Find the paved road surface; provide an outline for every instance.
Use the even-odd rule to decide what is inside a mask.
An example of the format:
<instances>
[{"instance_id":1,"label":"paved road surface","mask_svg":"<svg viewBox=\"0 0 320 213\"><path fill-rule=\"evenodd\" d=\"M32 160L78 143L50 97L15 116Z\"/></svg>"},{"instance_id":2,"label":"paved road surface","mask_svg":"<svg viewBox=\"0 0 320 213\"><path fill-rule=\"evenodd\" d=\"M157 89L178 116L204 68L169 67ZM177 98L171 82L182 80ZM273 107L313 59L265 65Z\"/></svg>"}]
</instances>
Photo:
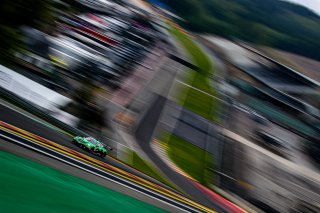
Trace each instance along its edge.
<instances>
[{"instance_id":1,"label":"paved road surface","mask_svg":"<svg viewBox=\"0 0 320 213\"><path fill-rule=\"evenodd\" d=\"M37 135L72 149L81 153L83 153L89 156L102 161L109 164L136 175L161 185L164 186L164 185L144 174L139 172L124 164L107 156L107 157L103 159L97 156L85 151L71 143L71 137L58 132L50 128L27 117L22 114L20 114L13 110L2 105L0 105L0 120L7 123L20 128Z\"/></svg>"},{"instance_id":2,"label":"paved road surface","mask_svg":"<svg viewBox=\"0 0 320 213\"><path fill-rule=\"evenodd\" d=\"M107 180L92 174L88 172L84 171L52 158L47 157L43 155L9 142L0 139L0 151L5 151L25 158L44 165L48 166L57 170L80 178L94 183L129 196L134 197L134 198L150 204L170 212L183 212L167 204L162 202L161 202L141 193L135 191L122 186L112 181Z\"/></svg>"},{"instance_id":3,"label":"paved road surface","mask_svg":"<svg viewBox=\"0 0 320 213\"><path fill-rule=\"evenodd\" d=\"M186 193L197 199L198 202L205 204L205 205L218 211L219 212L225 212L225 210L220 207L202 193L199 189L192 185L188 179L174 171L164 162L162 160L153 150L151 147L150 141L155 134L156 136L155 129L157 126L160 117L162 113L162 110L165 106L167 99L168 94L170 90L169 89L167 94L158 95L149 109L142 120L137 130L136 135L137 141L142 149L148 156L152 161L156 163L158 167L169 179Z\"/></svg>"}]
</instances>

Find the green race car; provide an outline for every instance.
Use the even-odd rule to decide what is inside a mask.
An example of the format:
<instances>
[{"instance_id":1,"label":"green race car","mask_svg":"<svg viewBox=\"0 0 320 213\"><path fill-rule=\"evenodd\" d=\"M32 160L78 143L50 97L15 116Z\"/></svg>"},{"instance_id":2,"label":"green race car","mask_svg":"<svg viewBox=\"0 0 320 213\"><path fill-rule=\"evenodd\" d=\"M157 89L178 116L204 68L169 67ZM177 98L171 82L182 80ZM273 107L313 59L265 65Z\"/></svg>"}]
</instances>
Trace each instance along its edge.
<instances>
[{"instance_id":1,"label":"green race car","mask_svg":"<svg viewBox=\"0 0 320 213\"><path fill-rule=\"evenodd\" d=\"M91 137L83 137L77 136L73 138L72 142L83 149L92 153L100 156L101 157L105 157L107 153L107 150L112 150L112 148L108 146L106 146L99 141Z\"/></svg>"}]
</instances>

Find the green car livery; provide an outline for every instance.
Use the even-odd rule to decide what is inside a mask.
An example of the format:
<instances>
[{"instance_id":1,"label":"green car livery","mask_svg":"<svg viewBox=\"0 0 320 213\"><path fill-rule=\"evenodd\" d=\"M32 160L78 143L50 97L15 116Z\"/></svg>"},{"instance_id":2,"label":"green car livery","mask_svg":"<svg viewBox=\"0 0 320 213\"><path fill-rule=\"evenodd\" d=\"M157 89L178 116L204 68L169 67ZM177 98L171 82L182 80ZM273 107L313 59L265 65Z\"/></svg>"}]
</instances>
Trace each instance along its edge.
<instances>
[{"instance_id":1,"label":"green car livery","mask_svg":"<svg viewBox=\"0 0 320 213\"><path fill-rule=\"evenodd\" d=\"M108 146L104 146L101 142L91 137L83 137L77 136L73 138L72 142L83 149L98 155L101 157L105 157L107 153L107 149L110 150L112 150L112 148Z\"/></svg>"}]
</instances>

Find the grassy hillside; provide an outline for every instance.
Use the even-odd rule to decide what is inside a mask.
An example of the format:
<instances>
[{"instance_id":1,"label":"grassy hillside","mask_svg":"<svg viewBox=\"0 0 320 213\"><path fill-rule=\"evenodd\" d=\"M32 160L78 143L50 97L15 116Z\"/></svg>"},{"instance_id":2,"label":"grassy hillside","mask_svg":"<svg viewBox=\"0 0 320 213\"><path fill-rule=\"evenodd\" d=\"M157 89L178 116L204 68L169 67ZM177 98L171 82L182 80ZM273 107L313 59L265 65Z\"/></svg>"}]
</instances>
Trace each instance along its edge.
<instances>
[{"instance_id":1,"label":"grassy hillside","mask_svg":"<svg viewBox=\"0 0 320 213\"><path fill-rule=\"evenodd\" d=\"M216 91L210 84L209 79L214 71L214 65L200 47L187 35L178 29L179 28L171 27L170 32L181 44L190 57L190 58L195 65L200 68L199 71L190 71L187 82L187 83L194 88L185 88L181 95L180 104L185 108L209 120L218 121L218 117L217 115L219 103L212 97L207 94L215 95ZM164 139L161 139L166 143L167 149L167 153L176 165L196 180L203 184L207 184L213 176L206 170L213 167L213 156L202 149L179 137L166 133Z\"/></svg>"},{"instance_id":2,"label":"grassy hillside","mask_svg":"<svg viewBox=\"0 0 320 213\"><path fill-rule=\"evenodd\" d=\"M320 17L316 14L304 7L284 1L274 0L216 0L204 0L200 1L186 0L163 0L169 7L187 21L180 23L191 31L212 33L229 38L238 38L259 44L271 46L320 60Z\"/></svg>"},{"instance_id":3,"label":"grassy hillside","mask_svg":"<svg viewBox=\"0 0 320 213\"><path fill-rule=\"evenodd\" d=\"M217 121L217 112L218 104L214 98L206 94L216 95L216 91L212 87L210 84L209 79L213 72L213 65L207 56L188 36L181 32L176 28L171 28L170 32L181 44L190 56L193 62L200 70L196 72L194 71L190 73L189 79L186 83L195 88L186 88L186 92L187 94L185 99L181 100L182 101L181 105L187 109L205 118L210 120Z\"/></svg>"}]
</instances>

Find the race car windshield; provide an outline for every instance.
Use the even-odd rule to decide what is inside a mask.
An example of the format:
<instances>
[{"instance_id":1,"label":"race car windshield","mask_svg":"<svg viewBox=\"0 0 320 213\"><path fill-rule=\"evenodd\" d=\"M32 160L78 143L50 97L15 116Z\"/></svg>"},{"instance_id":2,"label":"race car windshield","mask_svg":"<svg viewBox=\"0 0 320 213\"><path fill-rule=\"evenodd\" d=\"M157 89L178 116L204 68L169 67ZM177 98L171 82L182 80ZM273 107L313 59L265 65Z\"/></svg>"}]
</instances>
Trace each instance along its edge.
<instances>
[{"instance_id":1,"label":"race car windshield","mask_svg":"<svg viewBox=\"0 0 320 213\"><path fill-rule=\"evenodd\" d=\"M95 139L91 138L85 138L87 141L95 145L99 144Z\"/></svg>"}]
</instances>

